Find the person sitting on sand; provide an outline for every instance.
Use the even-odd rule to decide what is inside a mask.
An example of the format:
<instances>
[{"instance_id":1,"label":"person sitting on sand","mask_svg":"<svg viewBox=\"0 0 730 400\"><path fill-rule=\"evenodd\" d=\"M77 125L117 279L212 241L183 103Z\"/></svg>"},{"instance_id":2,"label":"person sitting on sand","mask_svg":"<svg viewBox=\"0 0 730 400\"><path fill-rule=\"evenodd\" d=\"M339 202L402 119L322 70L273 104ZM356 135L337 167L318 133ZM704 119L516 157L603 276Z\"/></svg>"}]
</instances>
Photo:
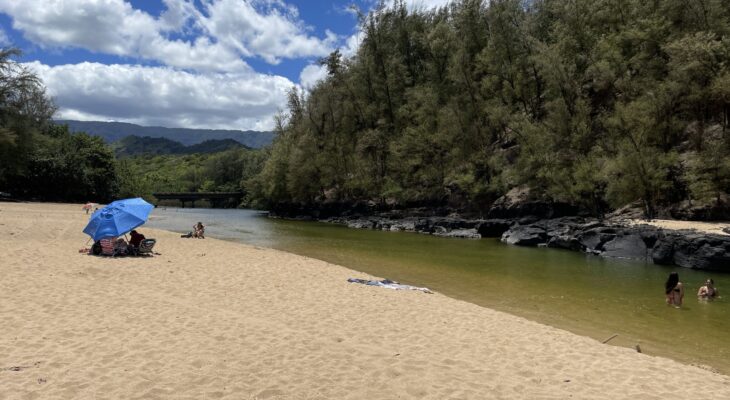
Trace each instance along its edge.
<instances>
[{"instance_id":1,"label":"person sitting on sand","mask_svg":"<svg viewBox=\"0 0 730 400\"><path fill-rule=\"evenodd\" d=\"M718 296L718 290L714 287L714 283L713 279L707 279L704 285L705 286L701 286L697 294L698 298L705 300L711 300Z\"/></svg>"},{"instance_id":2,"label":"person sitting on sand","mask_svg":"<svg viewBox=\"0 0 730 400\"><path fill-rule=\"evenodd\" d=\"M129 249L130 254L138 255L139 247L141 243L145 238L144 234L139 233L135 230L130 231Z\"/></svg>"},{"instance_id":3,"label":"person sitting on sand","mask_svg":"<svg viewBox=\"0 0 730 400\"><path fill-rule=\"evenodd\" d=\"M135 248L138 248L141 243L145 238L144 234L139 233L135 230L130 231L130 239L129 244Z\"/></svg>"},{"instance_id":4,"label":"person sitting on sand","mask_svg":"<svg viewBox=\"0 0 730 400\"><path fill-rule=\"evenodd\" d=\"M201 221L199 222L195 225L194 226L193 237L198 238L204 239L205 228Z\"/></svg>"},{"instance_id":5,"label":"person sitting on sand","mask_svg":"<svg viewBox=\"0 0 730 400\"><path fill-rule=\"evenodd\" d=\"M125 255L127 254L129 249L129 245L125 239L120 237L121 238L117 238L114 242L114 254L117 255Z\"/></svg>"},{"instance_id":6,"label":"person sitting on sand","mask_svg":"<svg viewBox=\"0 0 730 400\"><path fill-rule=\"evenodd\" d=\"M684 293L683 284L679 281L679 277L677 272L671 272L665 284L665 289L666 301L668 305L672 305L677 308L681 307Z\"/></svg>"}]
</instances>

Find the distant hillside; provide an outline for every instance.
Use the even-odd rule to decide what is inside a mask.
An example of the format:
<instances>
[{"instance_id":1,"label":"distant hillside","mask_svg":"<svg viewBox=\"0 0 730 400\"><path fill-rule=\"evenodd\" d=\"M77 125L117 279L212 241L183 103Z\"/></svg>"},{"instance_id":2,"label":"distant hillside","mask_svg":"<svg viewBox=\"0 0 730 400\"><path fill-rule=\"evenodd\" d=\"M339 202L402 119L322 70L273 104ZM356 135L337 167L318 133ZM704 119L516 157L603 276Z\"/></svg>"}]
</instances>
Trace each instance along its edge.
<instances>
[{"instance_id":1,"label":"distant hillside","mask_svg":"<svg viewBox=\"0 0 730 400\"><path fill-rule=\"evenodd\" d=\"M190 146L186 146L179 142L165 138L141 137L132 135L124 138L111 144L116 156L122 158L145 154L152 155L185 154L203 153L203 154L219 152L234 148L250 148L233 139L209 140L196 144Z\"/></svg>"},{"instance_id":2,"label":"distant hillside","mask_svg":"<svg viewBox=\"0 0 730 400\"><path fill-rule=\"evenodd\" d=\"M128 136L159 138L164 138L173 140L187 146L198 144L208 140L218 140L231 139L251 148L259 148L269 145L273 140L274 136L273 132L226 130L193 129L179 128L151 127L141 126L128 123L114 122L61 120L55 120L59 124L66 124L72 132L83 131L103 138L108 143L116 142Z\"/></svg>"}]
</instances>

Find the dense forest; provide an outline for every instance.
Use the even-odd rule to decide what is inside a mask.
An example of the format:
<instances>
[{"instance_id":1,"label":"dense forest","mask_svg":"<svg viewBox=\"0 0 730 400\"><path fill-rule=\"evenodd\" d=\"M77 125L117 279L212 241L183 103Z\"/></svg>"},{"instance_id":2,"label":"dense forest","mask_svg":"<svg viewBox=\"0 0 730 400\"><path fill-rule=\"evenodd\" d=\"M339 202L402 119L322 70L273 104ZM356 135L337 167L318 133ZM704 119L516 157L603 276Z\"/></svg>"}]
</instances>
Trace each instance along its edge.
<instances>
[{"instance_id":1,"label":"dense forest","mask_svg":"<svg viewBox=\"0 0 730 400\"><path fill-rule=\"evenodd\" d=\"M460 210L483 210L512 188L528 188L532 197L573 204L596 214L638 200L648 217L660 207L681 202L725 202L730 185L730 2L719 0L603 0L581 1L549 0L462 0L433 11L410 11L402 0L360 16L362 43L355 57L345 59L338 51L321 61L329 76L308 93L290 91L288 109L277 118L277 138L262 172L249 186L264 207L277 207L288 204L313 205L329 202L367 201L395 205L447 205Z\"/></svg>"}]
</instances>

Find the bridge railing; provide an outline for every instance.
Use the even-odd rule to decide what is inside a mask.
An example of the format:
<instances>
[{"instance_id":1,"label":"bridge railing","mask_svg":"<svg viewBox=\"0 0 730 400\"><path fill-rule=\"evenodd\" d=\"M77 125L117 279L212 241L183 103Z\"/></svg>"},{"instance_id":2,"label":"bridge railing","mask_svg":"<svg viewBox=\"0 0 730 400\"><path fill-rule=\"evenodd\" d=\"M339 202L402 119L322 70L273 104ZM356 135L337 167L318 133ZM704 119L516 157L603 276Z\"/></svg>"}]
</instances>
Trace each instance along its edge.
<instances>
[{"instance_id":1,"label":"bridge railing","mask_svg":"<svg viewBox=\"0 0 730 400\"><path fill-rule=\"evenodd\" d=\"M206 200L210 202L212 207L218 206L225 200L230 199L234 200L238 203L240 203L246 193L243 192L158 192L153 194L153 195L157 201L155 205L157 205L160 200L176 200L180 201L183 208L185 208L185 203L190 201L192 208L195 208L195 202Z\"/></svg>"}]
</instances>

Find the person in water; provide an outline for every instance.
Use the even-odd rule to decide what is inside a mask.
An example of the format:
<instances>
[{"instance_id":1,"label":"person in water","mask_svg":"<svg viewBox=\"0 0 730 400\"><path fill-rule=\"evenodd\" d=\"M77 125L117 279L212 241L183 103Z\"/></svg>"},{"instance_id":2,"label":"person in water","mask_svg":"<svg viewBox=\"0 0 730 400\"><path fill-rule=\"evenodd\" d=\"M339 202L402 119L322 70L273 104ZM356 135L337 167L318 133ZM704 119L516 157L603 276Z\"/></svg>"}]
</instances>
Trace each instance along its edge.
<instances>
[{"instance_id":1,"label":"person in water","mask_svg":"<svg viewBox=\"0 0 730 400\"><path fill-rule=\"evenodd\" d=\"M679 281L679 277L677 272L671 272L665 284L665 289L666 301L668 305L672 305L677 308L681 307L684 294L683 284Z\"/></svg>"},{"instance_id":2,"label":"person in water","mask_svg":"<svg viewBox=\"0 0 730 400\"><path fill-rule=\"evenodd\" d=\"M704 285L705 286L701 286L697 294L699 299L707 300L711 300L718 296L718 290L714 287L714 283L713 279L707 279Z\"/></svg>"}]
</instances>

